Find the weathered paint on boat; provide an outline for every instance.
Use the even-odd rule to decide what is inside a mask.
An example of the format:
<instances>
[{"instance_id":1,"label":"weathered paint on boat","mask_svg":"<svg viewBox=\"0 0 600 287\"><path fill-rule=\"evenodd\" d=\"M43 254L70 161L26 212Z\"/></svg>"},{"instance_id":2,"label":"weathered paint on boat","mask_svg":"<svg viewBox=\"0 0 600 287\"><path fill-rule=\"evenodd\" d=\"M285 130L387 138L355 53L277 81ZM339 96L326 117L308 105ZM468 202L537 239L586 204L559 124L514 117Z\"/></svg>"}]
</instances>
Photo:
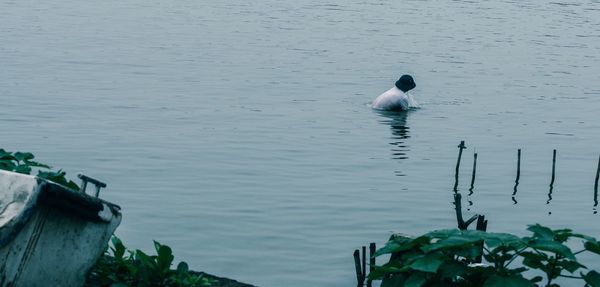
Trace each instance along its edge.
<instances>
[{"instance_id":1,"label":"weathered paint on boat","mask_svg":"<svg viewBox=\"0 0 600 287\"><path fill-rule=\"evenodd\" d=\"M121 220L120 207L79 191L75 191L49 181L32 176L0 170L0 286L83 286L86 276L106 247L108 241Z\"/></svg>"}]
</instances>

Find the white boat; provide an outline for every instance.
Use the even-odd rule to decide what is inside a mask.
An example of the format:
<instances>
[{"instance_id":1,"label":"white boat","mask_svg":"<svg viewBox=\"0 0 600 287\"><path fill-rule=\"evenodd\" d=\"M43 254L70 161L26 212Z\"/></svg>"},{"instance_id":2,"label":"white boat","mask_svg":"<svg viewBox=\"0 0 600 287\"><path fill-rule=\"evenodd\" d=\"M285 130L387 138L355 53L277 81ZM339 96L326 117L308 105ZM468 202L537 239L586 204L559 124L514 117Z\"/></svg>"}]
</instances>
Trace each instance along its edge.
<instances>
[{"instance_id":1,"label":"white boat","mask_svg":"<svg viewBox=\"0 0 600 287\"><path fill-rule=\"evenodd\" d=\"M81 191L72 190L55 183L33 176L0 170L0 286L34 286L83 286L88 272L93 266L104 251L111 236L121 221L121 212L118 206L93 196Z\"/></svg>"}]
</instances>

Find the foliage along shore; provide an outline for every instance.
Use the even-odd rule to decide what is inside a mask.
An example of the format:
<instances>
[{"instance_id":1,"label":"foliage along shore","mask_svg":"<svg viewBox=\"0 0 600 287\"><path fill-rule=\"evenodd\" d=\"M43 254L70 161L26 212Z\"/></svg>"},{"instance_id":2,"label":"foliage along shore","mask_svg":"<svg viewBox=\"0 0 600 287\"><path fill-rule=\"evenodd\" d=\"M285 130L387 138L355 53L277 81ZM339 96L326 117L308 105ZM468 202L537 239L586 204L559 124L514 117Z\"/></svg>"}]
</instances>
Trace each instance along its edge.
<instances>
[{"instance_id":1,"label":"foliage along shore","mask_svg":"<svg viewBox=\"0 0 600 287\"><path fill-rule=\"evenodd\" d=\"M254 286L226 278L216 276L202 272L192 271L185 262L179 262L174 269L170 268L174 265L174 257L170 247L154 241L156 255L149 255L140 250L128 250L118 238L113 236L110 246L102 257L98 261L94 267L90 272L85 287L94 287L109 286L113 287L130 286L144 286L151 287L155 286L180 287L197 287L204 286L227 287L254 287Z\"/></svg>"},{"instance_id":2,"label":"foliage along shore","mask_svg":"<svg viewBox=\"0 0 600 287\"><path fill-rule=\"evenodd\" d=\"M414 238L400 235L393 236L386 245L375 253L374 257L386 254L392 254L389 262L380 266L375 266L368 276L369 280L382 280L381 287L422 286L447 286L528 287L538 286L555 287L560 286L556 280L560 279L569 286L585 286L600 287L600 273L583 264L576 256L582 253L588 253L596 258L600 253L600 242L593 237L587 235L576 233L569 229L552 229L536 224L527 228L533 235L521 237L505 233L494 233L475 230L462 230L454 229L433 231ZM578 251L573 251L570 247L579 247Z\"/></svg>"}]
</instances>

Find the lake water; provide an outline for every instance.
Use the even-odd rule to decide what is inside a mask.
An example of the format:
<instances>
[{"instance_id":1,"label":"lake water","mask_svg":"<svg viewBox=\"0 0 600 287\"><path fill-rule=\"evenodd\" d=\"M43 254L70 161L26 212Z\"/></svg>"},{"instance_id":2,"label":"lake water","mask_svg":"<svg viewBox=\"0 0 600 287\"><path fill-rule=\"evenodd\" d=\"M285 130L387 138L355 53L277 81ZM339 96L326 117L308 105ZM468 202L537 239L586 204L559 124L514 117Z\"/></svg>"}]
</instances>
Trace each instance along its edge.
<instances>
[{"instance_id":1,"label":"lake water","mask_svg":"<svg viewBox=\"0 0 600 287\"><path fill-rule=\"evenodd\" d=\"M0 1L0 148L30 151L40 160L65 169L74 179L77 171L109 182L101 197L121 205L125 216L117 233L130 248L152 249L152 238L173 247L177 259L187 261L192 268L262 286L352 286L355 281L352 253L355 248L373 241L382 244L392 232L416 234L433 229L455 227L452 190L459 141L466 140L459 182L466 216L485 213L490 231L507 231L525 235L526 224L537 222L600 236L594 204L593 188L600 147L600 1L305 1L141 1L86 1L61 0L57 1ZM418 87L412 92L423 108L406 114L380 114L370 109L369 103L405 72L413 75ZM523 151L520 183L513 201L517 148ZM468 196L473 153L478 152L477 173L473 193ZM556 178L550 195L552 149L557 149Z\"/></svg>"}]
</instances>

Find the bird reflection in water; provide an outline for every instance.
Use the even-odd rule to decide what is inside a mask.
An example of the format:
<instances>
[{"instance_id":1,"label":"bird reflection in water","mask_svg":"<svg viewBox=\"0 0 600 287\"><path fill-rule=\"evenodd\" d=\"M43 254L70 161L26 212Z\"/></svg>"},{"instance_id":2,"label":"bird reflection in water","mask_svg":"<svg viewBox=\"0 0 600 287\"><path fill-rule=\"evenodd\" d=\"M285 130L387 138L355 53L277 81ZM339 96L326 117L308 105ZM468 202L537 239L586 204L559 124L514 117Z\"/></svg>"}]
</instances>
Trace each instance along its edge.
<instances>
[{"instance_id":1,"label":"bird reflection in water","mask_svg":"<svg viewBox=\"0 0 600 287\"><path fill-rule=\"evenodd\" d=\"M391 129L390 145L392 145L391 152L391 158L395 160L402 161L408 159L409 145L405 142L410 136L410 129L407 124L407 119L410 112L404 111L374 111L382 117L378 121L385 125L389 125ZM395 174L398 176L405 176L406 174L399 170L395 170Z\"/></svg>"}]
</instances>

